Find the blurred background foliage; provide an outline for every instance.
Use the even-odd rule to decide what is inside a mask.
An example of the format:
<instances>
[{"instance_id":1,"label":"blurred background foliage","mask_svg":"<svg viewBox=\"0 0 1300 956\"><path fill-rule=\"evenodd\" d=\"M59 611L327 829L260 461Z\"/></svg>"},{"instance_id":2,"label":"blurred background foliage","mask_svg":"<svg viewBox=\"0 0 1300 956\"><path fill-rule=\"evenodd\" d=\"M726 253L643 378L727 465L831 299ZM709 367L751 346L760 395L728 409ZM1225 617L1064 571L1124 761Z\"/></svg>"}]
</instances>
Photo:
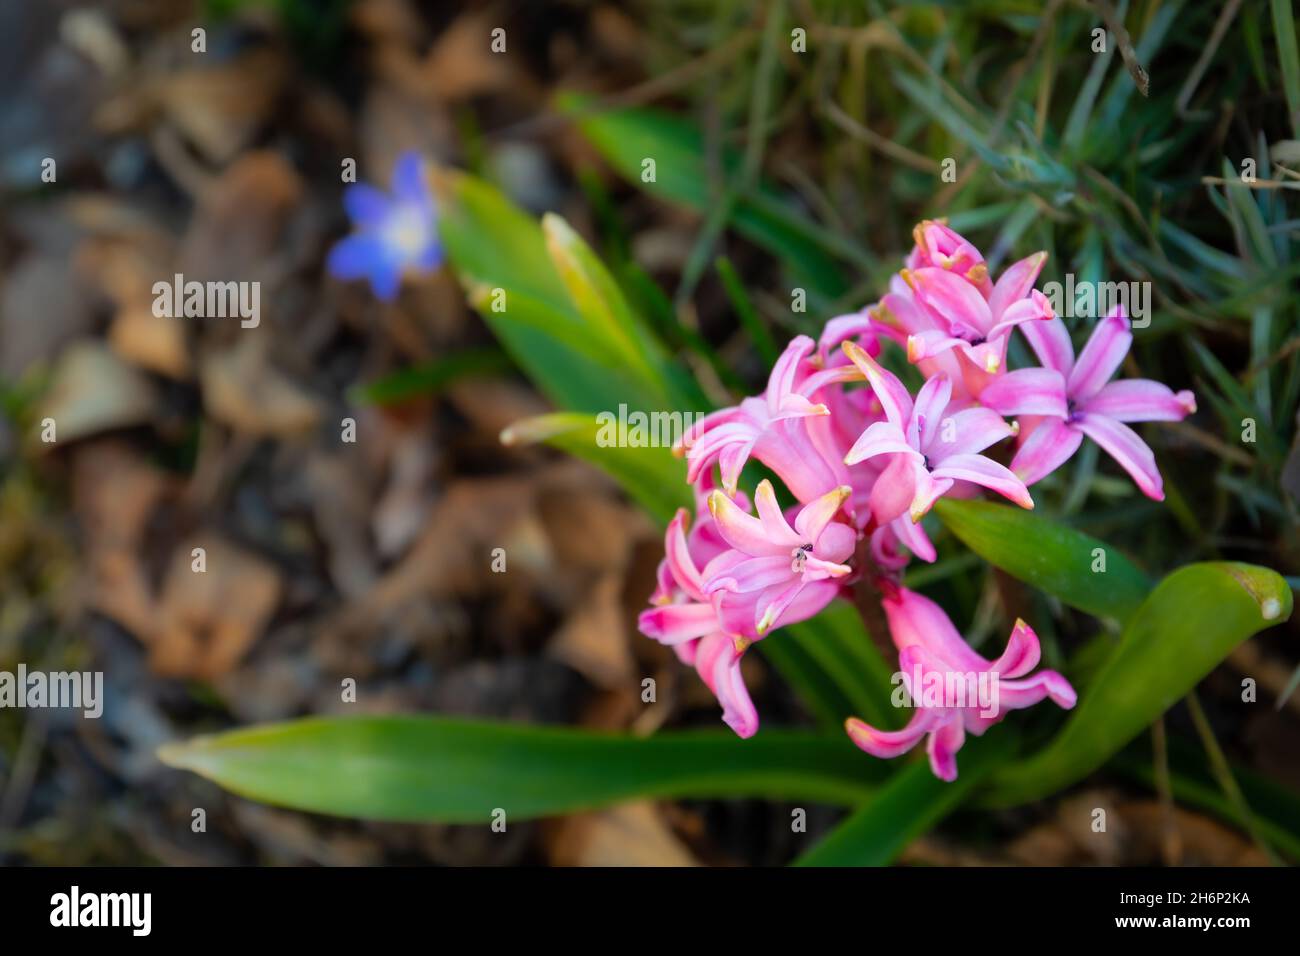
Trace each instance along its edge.
<instances>
[{"instance_id":1,"label":"blurred background foliage","mask_svg":"<svg viewBox=\"0 0 1300 956\"><path fill-rule=\"evenodd\" d=\"M1300 340L1297 269L1300 72L1293 9L1285 0L1115 3L590 2L422 4L400 0L225 0L180 4L124 2L7 11L10 79L0 106L6 210L3 228L0 661L99 662L120 705L104 730L0 712L0 854L33 861L788 862L834 825L842 810L814 809L807 837L791 837L788 806L767 800L699 800L690 779L661 793L685 798L528 825L501 841L466 827L344 823L257 807L156 767L152 747L199 731L311 713L339 712L338 679L358 676L367 712L428 711L649 732L662 724L715 726L711 701L629 625L649 589L658 531L609 487L588 502L595 477L528 443L500 449L499 430L548 407L607 408L600 382L546 381L542 337L520 338L470 313L449 276L414 285L389 309L322 276L322 252L340 232L338 157L357 156L363 178L380 182L403 147L478 176L534 215L557 209L590 244L663 352L649 355L648 400L701 410L758 390L785 340L876 301L901 263L919 218L945 216L1001 265L1041 248L1051 254L1042 281L1150 281L1154 311L1124 370L1195 390L1201 410L1183 424L1144 427L1164 474L1167 501L1153 504L1090 448L1034 491L1039 513L1118 546L1152 580L1188 561L1234 559L1269 566L1298 584ZM964 810L932 829L963 795L879 853L911 862L1242 862L1295 856L1294 813L1300 776L1295 622L1238 646L1192 698L1079 788L1018 810ZM1017 615L1033 621L1053 666L1114 632L976 558L935 519L939 562L910 572L980 642L997 639ZM224 329L174 334L141 322L138 277L169 274L261 276L274 291L261 353ZM169 570L194 541L219 532L238 572L213 593L191 594ZM753 659L765 723L776 727L817 717ZM508 588L465 569L477 550L500 542L524 557ZM42 455L31 435L52 401L76 422L73 448ZM652 716L619 689L644 672L671 690ZM354 413L371 439L366 455L338 455L337 419ZM933 789L909 767L882 801L915 806ZM1121 824L1104 840L1079 828L1092 806L1110 807ZM635 496L659 517L675 498L664 475ZM188 833L188 813L209 805L220 840ZM198 67L187 53L193 26L206 24L210 52ZM39 159L60 156L59 183L39 186ZM1261 704L1240 705L1241 677L1259 680ZM544 279L538 279L537 329L550 320ZM507 55L491 54L487 33L507 29ZM644 158L656 158L656 182L640 181ZM50 316L33 340L30 315Z\"/></svg>"}]
</instances>

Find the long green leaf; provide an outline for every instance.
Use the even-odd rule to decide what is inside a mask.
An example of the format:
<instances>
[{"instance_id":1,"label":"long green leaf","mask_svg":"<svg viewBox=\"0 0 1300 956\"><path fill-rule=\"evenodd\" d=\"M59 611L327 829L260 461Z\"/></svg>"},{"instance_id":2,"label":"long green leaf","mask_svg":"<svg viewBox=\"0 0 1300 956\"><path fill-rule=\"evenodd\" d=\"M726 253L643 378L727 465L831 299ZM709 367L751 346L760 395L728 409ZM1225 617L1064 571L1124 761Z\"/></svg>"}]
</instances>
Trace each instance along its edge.
<instances>
[{"instance_id":1,"label":"long green leaf","mask_svg":"<svg viewBox=\"0 0 1300 956\"><path fill-rule=\"evenodd\" d=\"M683 378L666 373L667 356L633 313L585 245L559 219L551 219L548 237L541 226L493 187L467 174L439 171L434 178L440 201L439 229L450 260L469 298L509 354L548 398L565 408L593 412L616 409L621 402L640 410L694 410L702 407L698 389L682 388Z\"/></svg>"},{"instance_id":2,"label":"long green leaf","mask_svg":"<svg viewBox=\"0 0 1300 956\"><path fill-rule=\"evenodd\" d=\"M1166 577L1127 623L1121 642L1060 732L1042 752L996 775L983 799L991 805L1014 805L1049 795L1091 773L1191 690L1240 643L1260 630L1284 622L1291 613L1293 595L1283 579L1272 570L1247 564L1221 562L1187 565Z\"/></svg>"},{"instance_id":3,"label":"long green leaf","mask_svg":"<svg viewBox=\"0 0 1300 956\"><path fill-rule=\"evenodd\" d=\"M593 809L636 798L755 796L857 805L869 797L883 771L842 738L769 730L746 741L724 732L682 732L645 738L560 728L434 717L315 718L251 728L164 746L158 756L169 766L193 771L244 797L279 806L340 816L407 822L488 823L499 807L510 821Z\"/></svg>"},{"instance_id":4,"label":"long green leaf","mask_svg":"<svg viewBox=\"0 0 1300 956\"><path fill-rule=\"evenodd\" d=\"M989 773L1008 759L1018 738L1010 727L1000 725L983 737L967 744L959 754L960 772L956 781L949 783L935 778L927 760L917 759L890 779L867 804L855 812L820 843L796 861L796 866L883 866L889 864L913 839L929 830L956 808Z\"/></svg>"},{"instance_id":5,"label":"long green leaf","mask_svg":"<svg viewBox=\"0 0 1300 956\"><path fill-rule=\"evenodd\" d=\"M575 412L549 414L517 422L503 432L502 441L507 444L543 442L596 465L613 477L627 492L663 524L667 523L679 508L693 509L691 490L684 480L684 467L665 445L633 447L625 441L617 441L618 419L615 413L600 417Z\"/></svg>"},{"instance_id":6,"label":"long green leaf","mask_svg":"<svg viewBox=\"0 0 1300 956\"><path fill-rule=\"evenodd\" d=\"M935 508L945 525L976 554L1016 578L1060 599L1066 604L1093 615L1124 621L1131 616L1150 592L1151 580L1117 549L1087 535L1018 508L981 501L942 499ZM1104 572L1092 570L1104 559Z\"/></svg>"}]
</instances>

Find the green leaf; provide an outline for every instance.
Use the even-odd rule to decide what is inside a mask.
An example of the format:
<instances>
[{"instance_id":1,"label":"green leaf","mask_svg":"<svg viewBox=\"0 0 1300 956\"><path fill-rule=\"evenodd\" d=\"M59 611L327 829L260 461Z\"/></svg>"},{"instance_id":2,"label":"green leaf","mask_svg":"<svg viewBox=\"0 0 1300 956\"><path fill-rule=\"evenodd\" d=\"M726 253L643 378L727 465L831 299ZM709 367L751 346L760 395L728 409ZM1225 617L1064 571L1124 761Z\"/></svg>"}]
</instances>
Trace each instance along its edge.
<instances>
[{"instance_id":1,"label":"green leaf","mask_svg":"<svg viewBox=\"0 0 1300 956\"><path fill-rule=\"evenodd\" d=\"M649 334L585 244L556 217L548 220L549 237L540 226L493 187L466 174L440 170L432 176L440 201L439 229L450 260L468 296L510 356L549 399L564 408L594 412L614 409L622 402L637 410L698 409L704 404L697 387L685 385L686 378L663 371L670 364L660 344Z\"/></svg>"},{"instance_id":2,"label":"green leaf","mask_svg":"<svg viewBox=\"0 0 1300 956\"><path fill-rule=\"evenodd\" d=\"M1192 564L1179 569L1163 580L1128 622L1120 642L1059 734L1042 751L997 775L983 799L993 806L1015 805L1051 794L1091 773L1185 695L1241 642L1260 630L1284 622L1291 614L1292 595L1284 580L1272 570L1252 565L1226 562Z\"/></svg>"},{"instance_id":3,"label":"green leaf","mask_svg":"<svg viewBox=\"0 0 1300 956\"><path fill-rule=\"evenodd\" d=\"M558 108L575 119L580 130L617 172L632 183L657 196L707 215L721 198L710 189L711 177L700 132L690 123L665 113L639 108L598 109L593 99L572 93L559 97ZM834 297L844 292L848 286L837 259L862 267L871 264L861 250L789 207L772 187L761 184L736 196L729 221L738 232L769 251L824 296ZM742 158L729 150L722 155L720 175L727 184L738 183L742 172ZM643 160L655 160L655 181L643 182Z\"/></svg>"},{"instance_id":4,"label":"green leaf","mask_svg":"<svg viewBox=\"0 0 1300 956\"><path fill-rule=\"evenodd\" d=\"M1066 604L1098 617L1126 620L1136 611L1151 590L1151 580L1117 549L1087 535L1015 507L974 500L941 499L934 508L946 526L975 553L1012 576L1060 599ZM1106 572L1093 572L1097 549L1104 553Z\"/></svg>"},{"instance_id":5,"label":"green leaf","mask_svg":"<svg viewBox=\"0 0 1300 956\"><path fill-rule=\"evenodd\" d=\"M439 392L449 384L463 378L487 376L508 372L512 366L505 354L494 348L467 350L423 364L399 370L351 391L350 396L354 402L366 404L393 404Z\"/></svg>"},{"instance_id":6,"label":"green leaf","mask_svg":"<svg viewBox=\"0 0 1300 956\"><path fill-rule=\"evenodd\" d=\"M158 756L166 765L193 771L236 794L270 804L332 815L407 822L486 823L500 807L512 821L598 808L635 798L715 797L746 796L857 805L869 796L883 771L843 738L771 730L745 741L725 732L677 732L646 738L569 729L434 717L315 718L251 728L164 746Z\"/></svg>"},{"instance_id":7,"label":"green leaf","mask_svg":"<svg viewBox=\"0 0 1300 956\"><path fill-rule=\"evenodd\" d=\"M899 710L890 705L895 668L882 657L855 608L848 601L836 600L814 618L781 629L755 646L766 652L793 643L802 659L818 673L828 678L833 688L833 695L823 694L823 699L833 702L829 715L823 712L816 715L830 728L841 729L847 716L857 716L879 727L894 728L899 720ZM800 662L790 662L799 668Z\"/></svg>"},{"instance_id":8,"label":"green leaf","mask_svg":"<svg viewBox=\"0 0 1300 956\"><path fill-rule=\"evenodd\" d=\"M665 526L680 507L693 511L694 505L689 485L685 482L684 467L667 446L630 447L627 442L616 440L619 419L612 413L602 413L600 417L582 413L553 413L516 422L502 432L502 443L509 445L543 442L589 462L604 470Z\"/></svg>"},{"instance_id":9,"label":"green leaf","mask_svg":"<svg viewBox=\"0 0 1300 956\"><path fill-rule=\"evenodd\" d=\"M916 837L928 831L955 809L988 774L1009 758L1016 744L1017 736L1011 727L999 726L990 731L985 737L971 740L959 753L959 774L956 781L949 783L935 777L927 760L918 757L883 785L874 797L819 843L795 862L796 866L883 866L888 864Z\"/></svg>"},{"instance_id":10,"label":"green leaf","mask_svg":"<svg viewBox=\"0 0 1300 956\"><path fill-rule=\"evenodd\" d=\"M564 285L552 266L541 228L537 222L488 183L459 171L439 170L432 176L439 200L439 232L457 274L466 286L507 287L560 310L568 310L569 300Z\"/></svg>"},{"instance_id":11,"label":"green leaf","mask_svg":"<svg viewBox=\"0 0 1300 956\"><path fill-rule=\"evenodd\" d=\"M587 244L560 216L549 213L542 218L542 227L550 257L567 290L572 304L582 318L584 331L595 339L604 343L616 360L632 374L646 383L647 389L657 391L666 404L684 396L675 396L666 371L667 357L659 342L627 302L616 281ZM704 401L698 393L689 397L697 403Z\"/></svg>"}]
</instances>

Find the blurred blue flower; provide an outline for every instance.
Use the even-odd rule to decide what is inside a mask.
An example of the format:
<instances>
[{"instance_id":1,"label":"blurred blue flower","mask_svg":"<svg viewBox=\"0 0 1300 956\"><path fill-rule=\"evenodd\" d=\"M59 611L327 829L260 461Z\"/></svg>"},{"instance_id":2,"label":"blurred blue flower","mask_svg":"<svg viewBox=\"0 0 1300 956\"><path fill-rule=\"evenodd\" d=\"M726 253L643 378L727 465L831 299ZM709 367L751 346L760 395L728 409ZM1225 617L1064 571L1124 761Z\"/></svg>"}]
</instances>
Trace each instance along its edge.
<instances>
[{"instance_id":1,"label":"blurred blue flower","mask_svg":"<svg viewBox=\"0 0 1300 956\"><path fill-rule=\"evenodd\" d=\"M344 191L344 207L355 228L354 233L334 244L327 257L327 269L334 277L344 280L368 278L375 296L389 302L396 298L404 272L410 270L420 273L428 272L441 264L443 256L438 234L436 205L424 175L421 157L417 152L406 152L400 156L394 168L391 196L368 184L353 184Z\"/></svg>"}]
</instances>

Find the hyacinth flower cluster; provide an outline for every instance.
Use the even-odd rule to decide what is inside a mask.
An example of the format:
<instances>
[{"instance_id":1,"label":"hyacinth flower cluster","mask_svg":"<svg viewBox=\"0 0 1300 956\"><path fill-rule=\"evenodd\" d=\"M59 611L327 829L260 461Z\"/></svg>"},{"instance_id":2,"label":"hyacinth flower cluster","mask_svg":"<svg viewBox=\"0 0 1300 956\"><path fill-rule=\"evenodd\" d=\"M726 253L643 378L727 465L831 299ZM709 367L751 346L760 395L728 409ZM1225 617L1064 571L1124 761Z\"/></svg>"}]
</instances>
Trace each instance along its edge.
<instances>
[{"instance_id":1,"label":"hyacinth flower cluster","mask_svg":"<svg viewBox=\"0 0 1300 956\"><path fill-rule=\"evenodd\" d=\"M746 649L778 628L813 617L867 575L878 593L915 713L902 730L882 730L850 717L845 728L859 748L880 758L898 757L925 738L933 772L944 780L956 779L956 755L968 733L979 735L1010 712L1049 698L1064 709L1075 705L1075 692L1060 673L1039 669L1039 641L1027 623L1018 620L1003 654L993 662L974 652L938 604L901 586L901 572L913 558L933 562L937 554L920 521L940 498L994 493L1023 508L1033 508L1030 488L1062 466L1088 438L1114 459L1146 496L1160 501L1164 490L1153 452L1129 426L1136 422L1180 420L1195 410L1194 396L1145 379L1112 381L1133 339L1122 309L1099 321L1077 356L1068 330L1035 285L1047 256L1041 252L1015 263L993 280L981 251L941 221L925 221L914 230L914 247L886 295L872 307L828 321L818 341L798 335L772 368L765 393L706 416L683 435L673 451L685 459L687 480L695 487L695 514L681 510L668 526L657 588L638 622L644 635L673 647L680 660L694 666L722 706L724 720L741 738L755 734L760 721L740 673ZM914 683L955 673L979 675L997 682L996 706L927 702ZM919 371L923 383L914 394L879 359L892 347ZM749 497L739 484L749 461L758 462L779 479L789 499L784 506L771 481L760 480ZM1007 369L1011 336L1022 335L1040 366Z\"/></svg>"}]
</instances>

